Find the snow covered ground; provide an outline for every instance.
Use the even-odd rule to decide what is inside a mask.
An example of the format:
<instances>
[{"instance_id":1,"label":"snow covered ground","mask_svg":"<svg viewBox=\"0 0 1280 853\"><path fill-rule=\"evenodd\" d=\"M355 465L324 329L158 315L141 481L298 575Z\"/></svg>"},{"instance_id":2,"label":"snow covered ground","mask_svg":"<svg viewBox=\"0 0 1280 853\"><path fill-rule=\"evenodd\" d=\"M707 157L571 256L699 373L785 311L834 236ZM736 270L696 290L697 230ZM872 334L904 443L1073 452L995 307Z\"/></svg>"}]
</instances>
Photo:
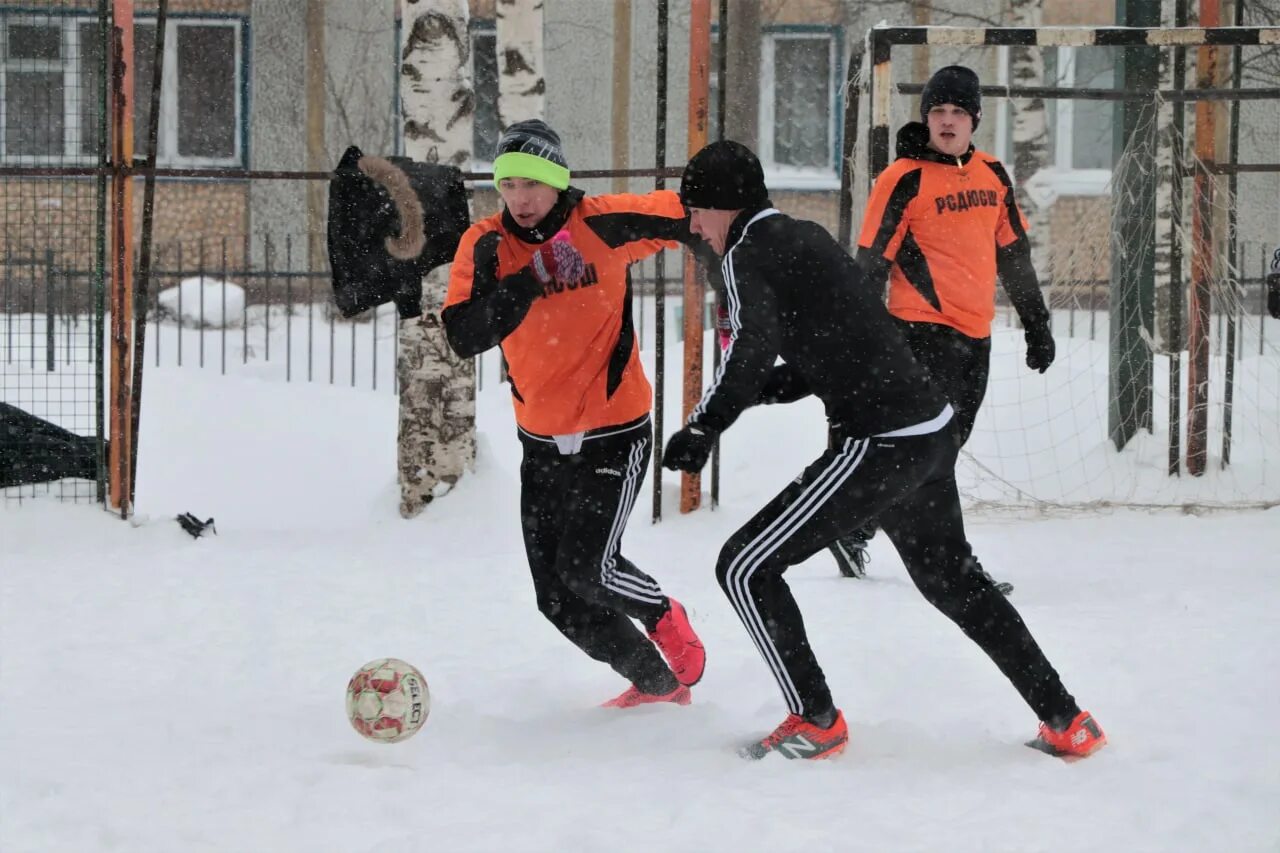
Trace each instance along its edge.
<instances>
[{"instance_id":1,"label":"snow covered ground","mask_svg":"<svg viewBox=\"0 0 1280 853\"><path fill-rule=\"evenodd\" d=\"M536 613L516 520L517 452L504 386L489 382L480 396L481 463L454 493L412 522L397 517L394 395L166 368L148 372L137 527L90 508L40 499L0 507L0 850L6 851L751 851L1274 851L1280 848L1280 750L1274 737L1280 666L1280 510L1189 515L1114 511L1047 519L974 515L969 534L992 574L1016 583L1015 602L1071 688L1107 730L1112 744L1092 759L1069 766L1023 747L1036 722L990 663L916 594L883 536L872 542L871 580L842 580L824 554L788 574L853 737L846 753L832 762L740 761L733 747L779 723L785 711L773 682L711 576L718 545L823 445L819 411L809 403L752 411L724 438L724 501L717 511L678 516L674 480L667 478L665 521L650 525L646 490L626 536L626 552L686 603L709 651L709 668L691 706L612 712L594 707L626 685L570 646ZM369 744L352 732L342 709L345 684L356 667L377 656L402 656L427 674L435 703L425 730L400 745ZM215 517L219 535L193 541L170 519L180 511Z\"/></svg>"}]
</instances>

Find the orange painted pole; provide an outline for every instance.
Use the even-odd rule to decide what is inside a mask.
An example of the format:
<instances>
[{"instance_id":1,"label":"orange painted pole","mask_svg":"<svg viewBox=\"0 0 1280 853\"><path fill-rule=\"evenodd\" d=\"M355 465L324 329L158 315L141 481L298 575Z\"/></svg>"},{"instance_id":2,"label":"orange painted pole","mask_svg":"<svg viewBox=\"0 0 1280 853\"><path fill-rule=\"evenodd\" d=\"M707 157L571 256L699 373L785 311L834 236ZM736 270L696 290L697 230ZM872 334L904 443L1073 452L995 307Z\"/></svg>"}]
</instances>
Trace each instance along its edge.
<instances>
[{"instance_id":1,"label":"orange painted pole","mask_svg":"<svg viewBox=\"0 0 1280 853\"><path fill-rule=\"evenodd\" d=\"M1215 178L1198 165L1216 162L1216 128L1217 108L1212 101L1200 100L1195 106L1195 152L1198 163L1194 180L1192 236L1191 285L1189 300L1187 395L1187 472L1195 477L1204 474L1207 462L1209 391L1209 366L1212 293L1212 277L1216 265L1213 224ZM1221 76L1219 47L1201 46L1197 52L1196 86L1202 89L1212 88ZM1221 15L1219 0L1200 0L1200 24L1204 27L1220 27Z\"/></svg>"},{"instance_id":2,"label":"orange painted pole","mask_svg":"<svg viewBox=\"0 0 1280 853\"><path fill-rule=\"evenodd\" d=\"M688 153L690 157L707 144L710 62L711 0L691 0L690 25L688 141ZM684 258L683 325L684 348L683 417L687 421L703 394L703 357L705 288L692 255L686 250ZM699 474L683 474L681 480L680 512L687 513L699 508L701 501L701 479Z\"/></svg>"},{"instance_id":3,"label":"orange painted pole","mask_svg":"<svg viewBox=\"0 0 1280 853\"><path fill-rule=\"evenodd\" d=\"M130 422L132 409L131 375L133 300L133 195L132 178L118 171L112 176L109 202L110 240L110 364L108 486L108 503L124 517L129 515L133 448ZM116 169L132 166L134 131L134 35L133 0L113 0L113 18L111 70L111 162Z\"/></svg>"}]
</instances>

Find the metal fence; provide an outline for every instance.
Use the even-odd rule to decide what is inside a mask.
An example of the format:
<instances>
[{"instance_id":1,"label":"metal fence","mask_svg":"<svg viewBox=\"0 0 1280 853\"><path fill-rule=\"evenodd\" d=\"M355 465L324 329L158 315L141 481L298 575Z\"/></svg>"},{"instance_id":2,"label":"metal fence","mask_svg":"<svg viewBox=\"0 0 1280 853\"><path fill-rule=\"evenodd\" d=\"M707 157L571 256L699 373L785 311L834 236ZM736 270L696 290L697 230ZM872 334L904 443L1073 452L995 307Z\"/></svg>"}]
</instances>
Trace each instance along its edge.
<instances>
[{"instance_id":1,"label":"metal fence","mask_svg":"<svg viewBox=\"0 0 1280 853\"><path fill-rule=\"evenodd\" d=\"M254 234L244 238L203 239L158 245L148 293L146 367L206 370L221 375L245 373L287 382L310 382L397 393L396 360L399 322L394 305L385 305L348 320L333 307L330 273L326 264L306 264L305 235ZM95 343L90 294L86 289L93 278L92 271L59 268L51 252L41 259L0 255L0 360L29 372L51 373L80 362L93 363ZM645 263L633 278L637 331L645 348L654 346L655 281ZM682 342L681 282L667 280L668 342ZM704 314L704 329L711 326L710 302ZM489 354L479 360L495 363L498 357Z\"/></svg>"},{"instance_id":2,"label":"metal fence","mask_svg":"<svg viewBox=\"0 0 1280 853\"><path fill-rule=\"evenodd\" d=\"M328 267L308 268L305 234L254 234L240 238L202 239L158 245L149 294L147 367L203 369L225 375L246 371L275 379L398 392L395 365L399 321L391 304L347 320L333 308ZM59 267L51 249L40 256L0 255L0 356L10 388L36 388L38 376L93 364L99 337L94 318L93 272ZM1057 335L1093 340L1106 333L1109 285L1108 280L1060 282L1048 290ZM1242 267L1252 258L1257 272L1238 281L1238 312L1246 317L1265 313L1265 246L1242 252ZM634 281L637 324L643 349L653 346L654 282L642 264ZM668 281L668 309L673 343L681 342L680 282ZM1236 335L1237 355L1266 351L1266 325L1258 324L1256 335ZM1222 299L1215 315L1215 345L1221 353L1224 326L1233 320L1232 301ZM1017 321L1001 291L999 308L1003 322L1011 326ZM710 328L709 308L703 326Z\"/></svg>"},{"instance_id":3,"label":"metal fence","mask_svg":"<svg viewBox=\"0 0 1280 853\"><path fill-rule=\"evenodd\" d=\"M105 231L105 178L9 175L0 180L0 402L62 430L79 449L96 446L98 477L0 488L4 501L40 493L86 502L102 499L103 404L102 393L103 290L101 278L88 271L104 267L100 237ZM3 103L0 107L0 166L30 169L92 166L106 162L107 42L109 31L91 5L73 0L40 0L0 10L0 39L3 43ZM44 458L51 445L40 451L0 436L0 454L39 456L36 466L57 461ZM79 258L79 273L71 273L64 258Z\"/></svg>"},{"instance_id":4,"label":"metal fence","mask_svg":"<svg viewBox=\"0 0 1280 853\"><path fill-rule=\"evenodd\" d=\"M395 390L394 366L397 323L393 306L385 306L352 319L342 318L332 306L330 276L328 267L308 268L305 235L254 234L235 241L227 239L180 242L157 247L149 310L151 330L148 361L155 366L214 368L224 374L249 365L278 367L285 381L321 382ZM370 365L367 374L356 369L364 361ZM239 256L240 263L233 265L229 259Z\"/></svg>"}]
</instances>

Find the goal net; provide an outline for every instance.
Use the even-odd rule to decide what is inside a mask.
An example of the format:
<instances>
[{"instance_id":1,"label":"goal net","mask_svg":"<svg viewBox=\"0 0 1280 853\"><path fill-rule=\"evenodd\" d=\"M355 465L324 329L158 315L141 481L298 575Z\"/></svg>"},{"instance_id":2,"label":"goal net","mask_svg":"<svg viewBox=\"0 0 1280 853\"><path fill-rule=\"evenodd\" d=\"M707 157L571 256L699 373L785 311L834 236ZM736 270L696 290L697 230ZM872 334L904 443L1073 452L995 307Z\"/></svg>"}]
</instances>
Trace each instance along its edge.
<instances>
[{"instance_id":1,"label":"goal net","mask_svg":"<svg viewBox=\"0 0 1280 853\"><path fill-rule=\"evenodd\" d=\"M1183 45L1209 31L1163 30L1159 90L1143 102L1119 100L1125 47L1101 46L1108 31L1073 28L1042 29L1031 39L1001 36L1009 31L958 28L901 28L916 45L879 47L878 62L864 62L857 85L871 102L864 115L869 131L856 140L854 163L854 229L870 177L892 159L892 135L906 122L919 119L919 72L953 63L970 64L987 86L976 146L1002 157L1018 184L1056 341L1057 359L1043 376L1024 366L1023 330L999 288L988 391L957 477L968 505L986 510L1044 511L1095 510L1106 505L1188 509L1280 506L1280 321L1266 315L1265 261L1279 238L1280 173L1275 161L1271 129L1280 121L1279 80L1265 75L1275 63L1274 32L1232 37L1256 43L1219 49L1211 93L1197 80L1195 47L1175 47L1168 33L1184 33ZM1041 78L1018 74L1019 88L1040 98L1008 98L1011 41L1034 41L1023 50L1039 52L1029 65ZM1043 155L1028 168L1026 111L1043 110ZM1174 83L1176 52L1181 51L1186 80ZM877 59L877 37L885 31L871 31L866 56Z\"/></svg>"}]
</instances>

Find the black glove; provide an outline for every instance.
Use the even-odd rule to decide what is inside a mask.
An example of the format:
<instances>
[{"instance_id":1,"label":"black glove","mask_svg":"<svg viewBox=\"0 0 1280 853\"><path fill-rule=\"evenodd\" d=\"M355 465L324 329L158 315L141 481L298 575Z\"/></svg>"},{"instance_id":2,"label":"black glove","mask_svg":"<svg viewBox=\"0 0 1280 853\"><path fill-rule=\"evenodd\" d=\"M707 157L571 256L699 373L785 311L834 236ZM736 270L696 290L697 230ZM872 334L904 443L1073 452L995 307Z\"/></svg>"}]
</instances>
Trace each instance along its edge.
<instances>
[{"instance_id":1,"label":"black glove","mask_svg":"<svg viewBox=\"0 0 1280 853\"><path fill-rule=\"evenodd\" d=\"M1276 319L1280 319L1280 273L1273 273L1267 277L1268 293L1267 301L1268 311L1271 317Z\"/></svg>"},{"instance_id":2,"label":"black glove","mask_svg":"<svg viewBox=\"0 0 1280 853\"><path fill-rule=\"evenodd\" d=\"M1055 343L1047 320L1041 320L1026 326L1025 331L1025 338L1027 350L1026 363L1030 369L1044 373L1053 362L1055 357Z\"/></svg>"},{"instance_id":3,"label":"black glove","mask_svg":"<svg viewBox=\"0 0 1280 853\"><path fill-rule=\"evenodd\" d=\"M701 425L691 424L684 427L671 436L666 445L663 460L663 467L672 470L679 470L691 473L698 473L705 465L711 453L717 437L717 432Z\"/></svg>"}]
</instances>

